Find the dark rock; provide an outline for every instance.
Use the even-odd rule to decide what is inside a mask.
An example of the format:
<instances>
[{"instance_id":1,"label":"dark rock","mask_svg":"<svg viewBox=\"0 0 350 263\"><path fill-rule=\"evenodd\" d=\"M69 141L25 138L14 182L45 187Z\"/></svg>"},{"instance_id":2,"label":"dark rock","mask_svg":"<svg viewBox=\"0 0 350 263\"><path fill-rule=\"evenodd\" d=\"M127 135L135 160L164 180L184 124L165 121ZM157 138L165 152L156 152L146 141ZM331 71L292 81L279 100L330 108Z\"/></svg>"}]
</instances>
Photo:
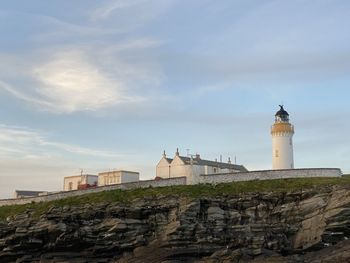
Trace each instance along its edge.
<instances>
[{"instance_id":1,"label":"dark rock","mask_svg":"<svg viewBox=\"0 0 350 263\"><path fill-rule=\"evenodd\" d=\"M52 207L38 219L32 217L33 211L30 210L0 222L0 262L166 262L300 262L317 262L321 254L323 262L350 262L350 222L350 202L349 187L343 186L338 188L326 187L301 192L287 193L258 193L212 198L202 198L194 200L172 197L153 197L135 200L131 206L103 203L95 205L87 204L77 207L66 206L62 207Z\"/></svg>"}]
</instances>

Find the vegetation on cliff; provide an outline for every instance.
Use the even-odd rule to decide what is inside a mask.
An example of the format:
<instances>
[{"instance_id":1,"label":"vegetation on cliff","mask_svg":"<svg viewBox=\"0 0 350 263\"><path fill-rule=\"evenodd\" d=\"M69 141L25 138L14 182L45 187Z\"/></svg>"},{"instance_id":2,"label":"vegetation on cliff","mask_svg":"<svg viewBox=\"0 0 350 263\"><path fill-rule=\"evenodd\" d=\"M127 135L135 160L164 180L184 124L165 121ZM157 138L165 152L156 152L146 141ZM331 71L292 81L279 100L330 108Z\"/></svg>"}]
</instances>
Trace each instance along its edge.
<instances>
[{"instance_id":1,"label":"vegetation on cliff","mask_svg":"<svg viewBox=\"0 0 350 263\"><path fill-rule=\"evenodd\" d=\"M341 178L314 178L292 179L261 181L238 182L214 185L207 184L186 186L175 186L156 188L152 188L128 190L117 190L88 194L81 196L65 198L65 199L47 202L8 206L0 207L0 219L4 219L10 216L22 213L28 210L34 211L34 216L39 216L47 211L52 207L77 206L84 204L110 203L115 202L128 203L139 198L166 196L187 197L191 199L203 197L233 196L239 194L246 193L269 192L286 192L301 191L312 188L321 186L340 185L350 185L350 176L346 176Z\"/></svg>"}]
</instances>

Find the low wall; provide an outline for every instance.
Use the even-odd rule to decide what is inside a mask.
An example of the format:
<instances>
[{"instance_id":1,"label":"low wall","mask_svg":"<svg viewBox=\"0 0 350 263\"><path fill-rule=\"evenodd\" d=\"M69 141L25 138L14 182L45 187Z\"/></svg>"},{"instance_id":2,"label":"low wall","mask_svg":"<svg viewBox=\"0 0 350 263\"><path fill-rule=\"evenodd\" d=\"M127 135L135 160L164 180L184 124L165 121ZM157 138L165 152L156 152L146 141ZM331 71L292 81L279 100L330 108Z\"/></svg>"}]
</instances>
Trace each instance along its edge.
<instances>
[{"instance_id":1,"label":"low wall","mask_svg":"<svg viewBox=\"0 0 350 263\"><path fill-rule=\"evenodd\" d=\"M214 184L234 182L243 181L264 180L299 178L324 177L341 177L342 173L340 169L336 168L317 168L313 169L303 169L281 170L271 170L257 171L238 173L219 174L209 175L201 175L196 177L194 182L197 184ZM119 189L123 190L127 190L139 188L158 187L185 185L192 182L191 179L188 183L186 177L176 177L178 178L173 178L158 180L157 181L153 180L143 181L106 186L81 190L62 192L37 197L18 199L10 199L0 200L0 206L24 204L50 201L62 199L69 197L80 196L85 194L94 193Z\"/></svg>"},{"instance_id":2,"label":"low wall","mask_svg":"<svg viewBox=\"0 0 350 263\"><path fill-rule=\"evenodd\" d=\"M284 179L293 178L300 178L323 177L341 177L342 173L340 169L336 168L317 168L313 169L302 169L280 170L272 170L256 171L240 173L219 174L211 175L202 175L197 178L197 182L201 184L207 184L205 183L213 184L233 182L243 181L262 180Z\"/></svg>"},{"instance_id":3,"label":"low wall","mask_svg":"<svg viewBox=\"0 0 350 263\"><path fill-rule=\"evenodd\" d=\"M82 190L69 191L56 193L43 196L26 198L18 199L8 199L0 200L0 206L13 205L17 205L26 204L34 202L34 203L52 201L62 199L69 197L79 196L91 193L94 193L119 189L124 190L128 190L140 188L157 187L161 187L181 185L186 185L186 177L176 177L178 178L173 178L158 180L157 181L153 180L142 181L113 185L106 186L86 189Z\"/></svg>"}]
</instances>

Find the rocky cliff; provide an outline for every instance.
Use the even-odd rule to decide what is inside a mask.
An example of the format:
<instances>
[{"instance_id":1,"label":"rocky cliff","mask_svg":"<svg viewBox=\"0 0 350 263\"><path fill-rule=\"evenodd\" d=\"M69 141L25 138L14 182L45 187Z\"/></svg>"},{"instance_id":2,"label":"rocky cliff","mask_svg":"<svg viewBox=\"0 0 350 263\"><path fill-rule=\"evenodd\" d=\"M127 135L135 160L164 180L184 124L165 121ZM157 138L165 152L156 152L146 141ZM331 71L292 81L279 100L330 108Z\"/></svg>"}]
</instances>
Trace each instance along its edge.
<instances>
[{"instance_id":1,"label":"rocky cliff","mask_svg":"<svg viewBox=\"0 0 350 263\"><path fill-rule=\"evenodd\" d=\"M149 197L135 200L130 204L110 203L88 204L77 206L52 207L39 217L33 215L33 211L28 210L24 213L0 221L0 262L167 262L306 262L350 262L350 186L323 186L308 190L289 192L250 193L212 198L194 198L170 196Z\"/></svg>"}]
</instances>

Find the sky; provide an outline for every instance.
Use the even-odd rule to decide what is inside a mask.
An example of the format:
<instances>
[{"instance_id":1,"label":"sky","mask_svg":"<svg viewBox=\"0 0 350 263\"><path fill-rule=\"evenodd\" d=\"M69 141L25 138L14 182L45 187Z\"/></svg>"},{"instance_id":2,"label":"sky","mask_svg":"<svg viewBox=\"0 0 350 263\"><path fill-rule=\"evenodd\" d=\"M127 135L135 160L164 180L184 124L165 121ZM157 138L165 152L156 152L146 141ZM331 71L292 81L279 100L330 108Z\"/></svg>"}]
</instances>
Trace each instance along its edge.
<instances>
[{"instance_id":1,"label":"sky","mask_svg":"<svg viewBox=\"0 0 350 263\"><path fill-rule=\"evenodd\" d=\"M225 161L230 157L250 169L272 169L270 128L279 104L284 104L296 131L294 138L295 164L296 168L315 167L339 167L345 172L350 172L349 150L350 110L349 102L350 94L350 2L346 0L147 0L49 0L1 0L0 8L0 198L11 197L15 189L61 191L64 176L76 175L82 171L92 174L112 169L123 169L139 171L142 179L155 178L155 169L164 149L169 157L173 157L178 146L182 155L200 153L203 159L213 160L221 155Z\"/></svg>"}]
</instances>

